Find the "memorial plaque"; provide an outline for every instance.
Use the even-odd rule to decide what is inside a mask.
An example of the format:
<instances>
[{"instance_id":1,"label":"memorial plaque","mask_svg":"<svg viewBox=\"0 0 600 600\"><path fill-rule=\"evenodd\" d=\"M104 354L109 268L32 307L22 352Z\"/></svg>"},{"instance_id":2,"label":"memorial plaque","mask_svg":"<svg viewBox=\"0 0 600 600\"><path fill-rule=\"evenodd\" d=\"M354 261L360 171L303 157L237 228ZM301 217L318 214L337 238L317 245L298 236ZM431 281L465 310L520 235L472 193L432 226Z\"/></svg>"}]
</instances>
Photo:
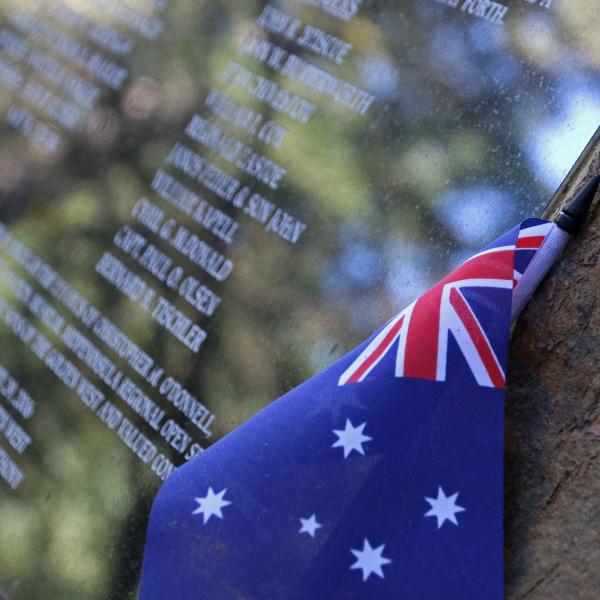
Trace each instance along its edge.
<instances>
[{"instance_id":1,"label":"memorial plaque","mask_svg":"<svg viewBox=\"0 0 600 600\"><path fill-rule=\"evenodd\" d=\"M541 212L592 136L600 120L600 57L594 0L297 0L266 2L223 0L0 0L0 598L135 599L150 504L160 484L176 468L240 425L272 400L334 361L467 256L522 217Z\"/></svg>"}]
</instances>

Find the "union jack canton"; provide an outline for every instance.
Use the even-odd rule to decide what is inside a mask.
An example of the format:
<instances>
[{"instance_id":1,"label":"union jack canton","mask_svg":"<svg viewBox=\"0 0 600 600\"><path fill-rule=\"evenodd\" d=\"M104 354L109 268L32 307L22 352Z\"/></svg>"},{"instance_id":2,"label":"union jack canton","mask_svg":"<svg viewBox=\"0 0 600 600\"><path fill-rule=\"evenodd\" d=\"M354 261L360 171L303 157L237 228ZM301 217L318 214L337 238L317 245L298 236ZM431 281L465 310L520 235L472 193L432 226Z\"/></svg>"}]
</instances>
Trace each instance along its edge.
<instances>
[{"instance_id":1,"label":"union jack canton","mask_svg":"<svg viewBox=\"0 0 600 600\"><path fill-rule=\"evenodd\" d=\"M177 469L163 485L154 503L149 524L139 600L242 600L390 600L394 599L502 600L503 592L503 407L512 293L553 224L536 219L529 219L465 262L390 321L364 343L324 371L277 400L199 456Z\"/></svg>"}]
</instances>

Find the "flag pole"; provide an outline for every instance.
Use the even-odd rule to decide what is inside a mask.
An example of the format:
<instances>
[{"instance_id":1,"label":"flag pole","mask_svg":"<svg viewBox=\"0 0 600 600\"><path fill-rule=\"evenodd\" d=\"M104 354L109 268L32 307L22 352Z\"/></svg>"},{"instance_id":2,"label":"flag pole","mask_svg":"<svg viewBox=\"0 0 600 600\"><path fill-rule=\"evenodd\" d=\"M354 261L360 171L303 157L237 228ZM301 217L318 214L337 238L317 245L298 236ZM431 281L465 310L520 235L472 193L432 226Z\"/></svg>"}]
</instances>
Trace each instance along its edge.
<instances>
[{"instance_id":1,"label":"flag pole","mask_svg":"<svg viewBox=\"0 0 600 600\"><path fill-rule=\"evenodd\" d=\"M600 184L600 174L593 176L575 196L572 200L566 203L557 217L543 244L534 257L513 291L513 296L511 310L511 319L514 321L522 311L543 279L565 248L570 238L578 232L588 213Z\"/></svg>"}]
</instances>

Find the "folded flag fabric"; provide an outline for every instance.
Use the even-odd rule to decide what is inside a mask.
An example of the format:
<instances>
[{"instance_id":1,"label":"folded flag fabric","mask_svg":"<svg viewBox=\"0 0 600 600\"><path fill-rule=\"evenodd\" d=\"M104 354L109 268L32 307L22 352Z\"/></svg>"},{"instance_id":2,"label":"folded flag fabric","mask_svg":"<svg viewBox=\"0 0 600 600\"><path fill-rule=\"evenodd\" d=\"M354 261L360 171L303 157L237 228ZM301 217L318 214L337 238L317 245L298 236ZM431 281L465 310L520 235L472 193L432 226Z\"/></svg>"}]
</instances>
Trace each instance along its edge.
<instances>
[{"instance_id":1,"label":"folded flag fabric","mask_svg":"<svg viewBox=\"0 0 600 600\"><path fill-rule=\"evenodd\" d=\"M342 359L276 401L199 456L177 469L159 491L150 516L139 600L280 600L503 599L503 411L506 364L513 294L554 225L538 219L529 219L465 262Z\"/></svg>"}]
</instances>

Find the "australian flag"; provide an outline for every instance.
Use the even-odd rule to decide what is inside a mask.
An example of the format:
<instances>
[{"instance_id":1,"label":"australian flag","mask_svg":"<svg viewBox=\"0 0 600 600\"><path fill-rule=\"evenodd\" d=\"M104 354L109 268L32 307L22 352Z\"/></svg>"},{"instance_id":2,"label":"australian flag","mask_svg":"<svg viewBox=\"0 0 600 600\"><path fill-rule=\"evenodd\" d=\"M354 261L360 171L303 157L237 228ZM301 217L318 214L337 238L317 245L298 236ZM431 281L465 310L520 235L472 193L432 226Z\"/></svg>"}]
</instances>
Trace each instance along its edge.
<instances>
[{"instance_id":1,"label":"australian flag","mask_svg":"<svg viewBox=\"0 0 600 600\"><path fill-rule=\"evenodd\" d=\"M468 260L346 356L321 373L275 401L255 417L173 473L160 490L151 512L139 600L397 600L498 600L503 599L503 408L512 293L553 225L537 219L529 219Z\"/></svg>"}]
</instances>

